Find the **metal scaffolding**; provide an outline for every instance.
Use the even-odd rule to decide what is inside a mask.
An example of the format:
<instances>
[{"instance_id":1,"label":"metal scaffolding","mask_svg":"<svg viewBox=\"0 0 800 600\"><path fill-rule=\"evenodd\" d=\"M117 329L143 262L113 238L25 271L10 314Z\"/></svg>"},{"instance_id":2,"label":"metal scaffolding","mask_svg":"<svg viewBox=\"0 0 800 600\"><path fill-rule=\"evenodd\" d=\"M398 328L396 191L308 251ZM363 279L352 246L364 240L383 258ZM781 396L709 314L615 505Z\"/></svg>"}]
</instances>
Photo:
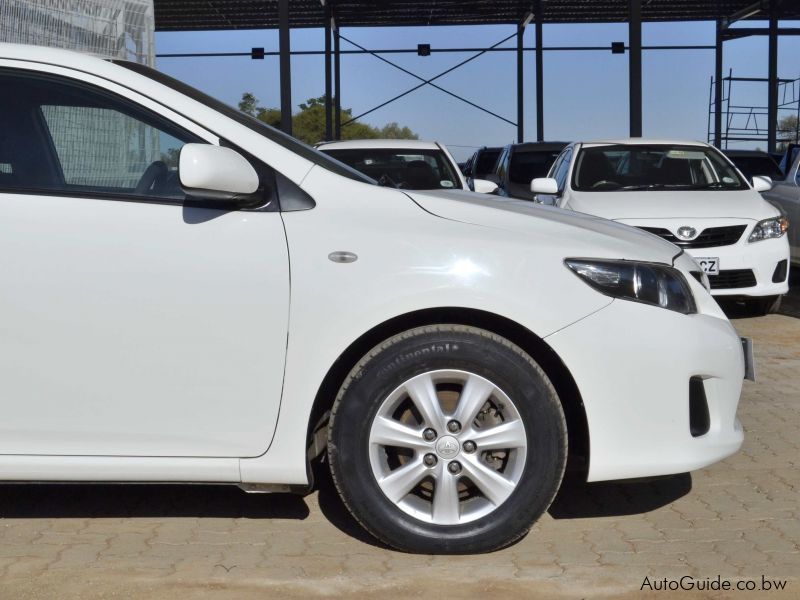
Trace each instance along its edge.
<instances>
[{"instance_id":1,"label":"metal scaffolding","mask_svg":"<svg viewBox=\"0 0 800 600\"><path fill-rule=\"evenodd\" d=\"M756 142L769 143L769 107L765 105L738 104L733 98L738 84L749 84L768 85L769 78L735 77L731 68L728 75L722 78L721 112L722 116L722 127L719 142L721 148L728 148L730 142ZM786 79L778 78L776 143L800 142L800 79ZM717 82L712 76L709 91L709 111L707 139L709 143L715 142L716 133L712 125L715 114L716 102L714 92ZM791 115L795 116L795 124L793 128L781 127L782 118Z\"/></svg>"},{"instance_id":2,"label":"metal scaffolding","mask_svg":"<svg viewBox=\"0 0 800 600\"><path fill-rule=\"evenodd\" d=\"M154 62L154 15L153 0L1 0L0 5L0 41L70 49L99 56L125 59L153 66Z\"/></svg>"},{"instance_id":3,"label":"metal scaffolding","mask_svg":"<svg viewBox=\"0 0 800 600\"><path fill-rule=\"evenodd\" d=\"M719 14L716 23L715 74L712 79L712 88L713 94L710 101L714 116L713 137L709 136L716 147L723 147L723 108L725 104L723 87L725 80L723 76L723 50L725 41L757 35L768 37L768 77L763 80L767 85L768 100L765 109L767 152L776 152L777 146L779 103L779 88L785 80L780 80L777 74L778 52L778 36L783 35L800 35L800 28L779 28L779 19L788 17L788 9L796 10L799 3L786 0L759 0L753 4L746 6L731 14ZM734 23L747 18L759 18L768 20L768 27L731 27ZM730 137L724 142L732 141Z\"/></svg>"}]
</instances>

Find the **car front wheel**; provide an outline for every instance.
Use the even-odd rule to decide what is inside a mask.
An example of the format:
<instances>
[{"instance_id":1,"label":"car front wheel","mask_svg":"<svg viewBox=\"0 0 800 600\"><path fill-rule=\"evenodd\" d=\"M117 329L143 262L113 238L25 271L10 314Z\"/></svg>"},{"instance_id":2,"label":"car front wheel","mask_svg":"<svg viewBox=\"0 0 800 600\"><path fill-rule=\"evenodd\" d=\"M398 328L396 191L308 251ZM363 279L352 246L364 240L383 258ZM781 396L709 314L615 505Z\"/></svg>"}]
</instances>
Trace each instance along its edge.
<instances>
[{"instance_id":1,"label":"car front wheel","mask_svg":"<svg viewBox=\"0 0 800 600\"><path fill-rule=\"evenodd\" d=\"M567 433L563 411L554 387L542 369L526 352L502 337L481 329L456 324L419 327L392 337L369 352L348 375L335 400L329 428L328 455L335 485L350 512L374 537L400 550L429 553L456 553L489 551L506 546L521 537L548 507L560 485L566 461Z\"/></svg>"}]
</instances>

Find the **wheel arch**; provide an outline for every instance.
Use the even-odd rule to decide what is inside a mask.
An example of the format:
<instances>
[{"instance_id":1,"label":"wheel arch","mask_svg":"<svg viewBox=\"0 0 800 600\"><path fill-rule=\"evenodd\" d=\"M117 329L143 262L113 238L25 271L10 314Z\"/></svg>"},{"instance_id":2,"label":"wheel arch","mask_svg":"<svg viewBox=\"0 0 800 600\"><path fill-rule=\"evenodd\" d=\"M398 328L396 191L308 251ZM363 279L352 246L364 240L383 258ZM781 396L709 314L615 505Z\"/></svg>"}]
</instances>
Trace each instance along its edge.
<instances>
[{"instance_id":1,"label":"wheel arch","mask_svg":"<svg viewBox=\"0 0 800 600\"><path fill-rule=\"evenodd\" d=\"M350 344L329 369L318 390L313 403L307 431L307 446L310 458L318 456L324 446L319 432L324 432L330 409L343 382L354 365L375 346L394 335L416 327L438 324L453 324L474 326L502 336L523 349L541 366L555 387L566 417L569 444L567 470L584 479L588 472L590 444L588 423L582 397L576 383L569 370L552 348L541 338L520 324L499 315L481 310L456 307L442 307L419 310L394 317L370 329Z\"/></svg>"}]
</instances>

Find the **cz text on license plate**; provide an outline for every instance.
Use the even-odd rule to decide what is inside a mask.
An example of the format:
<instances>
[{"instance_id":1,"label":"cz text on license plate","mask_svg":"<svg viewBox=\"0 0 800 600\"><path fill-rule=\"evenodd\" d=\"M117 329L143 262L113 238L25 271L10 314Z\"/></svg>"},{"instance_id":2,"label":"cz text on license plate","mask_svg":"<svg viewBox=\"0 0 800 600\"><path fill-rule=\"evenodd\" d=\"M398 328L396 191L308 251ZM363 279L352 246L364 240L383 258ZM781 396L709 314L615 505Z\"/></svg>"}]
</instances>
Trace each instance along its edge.
<instances>
[{"instance_id":1,"label":"cz text on license plate","mask_svg":"<svg viewBox=\"0 0 800 600\"><path fill-rule=\"evenodd\" d=\"M720 270L719 259L718 257L696 257L695 259L705 273L710 276L718 275Z\"/></svg>"}]
</instances>

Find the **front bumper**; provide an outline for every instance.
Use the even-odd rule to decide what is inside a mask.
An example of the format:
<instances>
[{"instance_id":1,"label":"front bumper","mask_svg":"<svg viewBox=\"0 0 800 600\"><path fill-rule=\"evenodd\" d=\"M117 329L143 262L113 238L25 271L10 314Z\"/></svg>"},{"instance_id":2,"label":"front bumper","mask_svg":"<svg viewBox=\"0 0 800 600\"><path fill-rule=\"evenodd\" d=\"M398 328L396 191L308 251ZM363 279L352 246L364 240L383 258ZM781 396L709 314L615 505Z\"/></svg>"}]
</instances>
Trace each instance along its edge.
<instances>
[{"instance_id":1,"label":"front bumper","mask_svg":"<svg viewBox=\"0 0 800 600\"><path fill-rule=\"evenodd\" d=\"M720 268L724 275L726 271L742 271L751 270L755 277L755 286L712 288L711 293L715 296L750 296L755 297L781 295L788 292L788 268L785 275L779 282L773 282L773 276L779 263L789 259L789 248L786 236L780 238L751 243L746 243L746 237L751 233L749 228L742 239L736 245L698 249L686 248L685 252L695 258L702 257L718 257ZM709 277L710 281L714 279L713 275Z\"/></svg>"},{"instance_id":2,"label":"front bumper","mask_svg":"<svg viewBox=\"0 0 800 600\"><path fill-rule=\"evenodd\" d=\"M746 368L740 339L728 320L707 314L685 315L658 308L616 299L609 306L546 338L547 342L561 358L574 377L583 399L589 428L590 448L588 481L599 481L680 473L705 467L736 452L743 442L743 429L735 416ZM694 437L690 425L690 381L701 377L708 409L708 432Z\"/></svg>"},{"instance_id":3,"label":"front bumper","mask_svg":"<svg viewBox=\"0 0 800 600\"><path fill-rule=\"evenodd\" d=\"M666 229L675 237L680 226L690 225L700 232L710 228L745 225L745 230L734 244L705 248L681 247L685 252L694 258L718 258L721 275L716 277L710 276L713 286L711 292L713 296L729 296L758 297L782 295L788 292L788 273L779 281L773 282L773 277L779 263L790 258L790 250L787 236L751 243L747 241L757 222L751 219L727 218L686 219L682 218L643 219L616 219L621 223L640 228Z\"/></svg>"}]
</instances>

